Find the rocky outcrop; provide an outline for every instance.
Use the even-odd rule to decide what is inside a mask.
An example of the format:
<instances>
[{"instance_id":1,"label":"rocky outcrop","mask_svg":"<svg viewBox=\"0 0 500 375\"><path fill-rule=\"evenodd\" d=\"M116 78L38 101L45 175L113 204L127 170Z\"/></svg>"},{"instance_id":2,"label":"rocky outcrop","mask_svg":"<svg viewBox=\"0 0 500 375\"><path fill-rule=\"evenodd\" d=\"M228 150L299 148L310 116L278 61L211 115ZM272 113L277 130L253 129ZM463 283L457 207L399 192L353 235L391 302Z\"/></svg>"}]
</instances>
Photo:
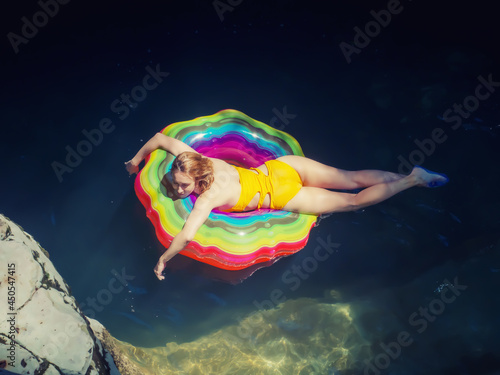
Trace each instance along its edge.
<instances>
[{"instance_id":1,"label":"rocky outcrop","mask_svg":"<svg viewBox=\"0 0 500 375\"><path fill-rule=\"evenodd\" d=\"M120 374L111 356L104 348L100 340L95 336L89 321L81 311L72 295L69 287L56 270L48 257L48 253L24 230L4 216L0 216L0 368L15 374L43 374L47 375L72 374L96 375L101 374Z\"/></svg>"},{"instance_id":2,"label":"rocky outcrop","mask_svg":"<svg viewBox=\"0 0 500 375\"><path fill-rule=\"evenodd\" d=\"M131 347L131 345L122 342L113 337L106 329L103 325L96 320L88 318L91 324L91 327L97 337L102 344L105 351L111 355L118 368L122 375L157 375L154 373L149 371L149 369L140 366L127 357L123 347Z\"/></svg>"}]
</instances>

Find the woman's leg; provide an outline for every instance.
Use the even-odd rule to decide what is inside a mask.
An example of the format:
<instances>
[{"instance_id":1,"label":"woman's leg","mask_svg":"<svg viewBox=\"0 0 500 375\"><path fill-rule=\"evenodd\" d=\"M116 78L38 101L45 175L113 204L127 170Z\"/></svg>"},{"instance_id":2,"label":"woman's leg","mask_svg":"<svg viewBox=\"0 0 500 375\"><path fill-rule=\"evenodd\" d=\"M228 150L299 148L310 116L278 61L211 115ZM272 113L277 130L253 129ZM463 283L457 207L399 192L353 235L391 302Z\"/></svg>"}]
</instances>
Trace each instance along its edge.
<instances>
[{"instance_id":1,"label":"woman's leg","mask_svg":"<svg viewBox=\"0 0 500 375\"><path fill-rule=\"evenodd\" d=\"M322 188L307 186L302 187L300 191L284 207L285 210L302 213L321 214L335 212L343 212L356 210L382 202L398 193L415 186L430 186L434 183L442 184L446 182L447 178L440 175L429 172L421 168L414 168L411 174L393 181L380 183L370 186L356 194L334 192Z\"/></svg>"},{"instance_id":2,"label":"woman's leg","mask_svg":"<svg viewBox=\"0 0 500 375\"><path fill-rule=\"evenodd\" d=\"M317 187L327 189L331 189L350 190L367 187L382 183L397 181L405 176L390 172L375 170L347 171L326 165L305 157L293 155L279 157L278 159L292 166L299 174L303 182L304 186Z\"/></svg>"}]
</instances>

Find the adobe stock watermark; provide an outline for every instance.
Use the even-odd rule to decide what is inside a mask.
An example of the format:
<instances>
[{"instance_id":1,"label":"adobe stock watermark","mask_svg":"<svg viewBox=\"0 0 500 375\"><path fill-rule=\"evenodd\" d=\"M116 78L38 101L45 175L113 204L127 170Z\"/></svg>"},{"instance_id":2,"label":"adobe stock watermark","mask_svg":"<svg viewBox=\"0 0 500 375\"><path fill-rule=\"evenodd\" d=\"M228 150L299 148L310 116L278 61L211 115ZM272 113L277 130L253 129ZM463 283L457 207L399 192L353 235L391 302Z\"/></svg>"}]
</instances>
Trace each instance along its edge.
<instances>
[{"instance_id":1,"label":"adobe stock watermark","mask_svg":"<svg viewBox=\"0 0 500 375\"><path fill-rule=\"evenodd\" d=\"M476 78L479 82L474 91L474 93L464 98L461 104L454 103L451 108L447 109L442 116L442 120L447 123L451 123L451 130L458 130L462 125L462 120L467 118L479 108L481 102L487 100L496 90L500 85L500 81L494 81L491 73L485 78L481 75ZM426 158L431 156L435 151L438 145L443 143L449 138L445 130L439 127L432 130L429 138L421 140L415 138L414 142L417 147L409 153L407 158L400 154L397 158L399 160L398 171L401 175L410 173L414 166L423 164Z\"/></svg>"},{"instance_id":2,"label":"adobe stock watermark","mask_svg":"<svg viewBox=\"0 0 500 375\"><path fill-rule=\"evenodd\" d=\"M63 175L71 172L82 163L83 159L91 154L94 148L100 145L104 139L104 135L112 133L116 128L116 124L109 117L104 117L99 122L97 127L89 130L86 129L82 130L83 139L74 146L66 145L65 149L67 152L64 162L52 161L51 166L59 182L63 183ZM124 120L130 115L130 109L134 109L147 98L148 92L157 88L170 73L161 71L160 65L158 63L155 68L148 66L145 69L147 73L142 79L140 84L133 87L129 92L120 94L120 97L112 101L110 105L110 110L117 115L119 120Z\"/></svg>"},{"instance_id":3,"label":"adobe stock watermark","mask_svg":"<svg viewBox=\"0 0 500 375\"><path fill-rule=\"evenodd\" d=\"M37 35L40 29L46 26L51 18L53 18L59 13L60 5L67 5L71 0L39 0L37 3L40 9L31 16L31 20L24 16L21 18L22 24L20 32L21 35L11 32L7 33L7 38L13 49L16 55L19 53L19 46L23 44L25 45Z\"/></svg>"},{"instance_id":4,"label":"adobe stock watermark","mask_svg":"<svg viewBox=\"0 0 500 375\"><path fill-rule=\"evenodd\" d=\"M392 19L392 16L400 14L404 9L403 5L401 5L399 0L389 0L386 8L379 11L371 10L370 13L373 19L367 22L364 27L364 31L358 26L354 27L355 34L353 38L353 42L349 43L342 41L339 46L348 64L351 63L353 54L360 54L363 48L367 47L371 42L375 38L381 33L382 29L387 27L390 23Z\"/></svg>"},{"instance_id":5,"label":"adobe stock watermark","mask_svg":"<svg viewBox=\"0 0 500 375\"><path fill-rule=\"evenodd\" d=\"M411 327L415 327L417 333L421 334L428 328L429 324L435 322L438 316L444 313L447 305L455 301L457 297L461 295L461 292L466 290L468 286L459 284L456 276L452 284L447 278L435 291L440 293L439 297L432 300L424 307L420 306L417 311L413 312L408 318L408 322ZM383 351L371 360L365 360L364 375L377 375L381 374L381 370L387 369L393 361L400 357L402 353L402 349L411 345L414 341L409 331L400 331L394 341L387 344L381 342L380 346Z\"/></svg>"},{"instance_id":6,"label":"adobe stock watermark","mask_svg":"<svg viewBox=\"0 0 500 375\"><path fill-rule=\"evenodd\" d=\"M328 259L333 254L334 254L341 245L331 241L331 237L329 234L325 240L321 238L316 239L318 245L314 248L312 256L305 257L299 265L294 265L283 273L281 277L281 282L285 285L289 291L296 291L300 286L303 281L308 279L318 268L320 264ZM280 288L276 288L271 291L268 298L261 301L255 300L253 302L254 306L259 310L248 319L244 321L240 321L237 331L238 337L228 334L229 338L239 342L250 339L255 328L261 325L260 319L263 311L274 308L287 300L286 294L284 290Z\"/></svg>"},{"instance_id":7,"label":"adobe stock watermark","mask_svg":"<svg viewBox=\"0 0 500 375\"><path fill-rule=\"evenodd\" d=\"M221 22L225 21L224 20L224 13L229 12L231 12L244 1L242 0L224 0L226 1L218 0L213 0L212 4Z\"/></svg>"},{"instance_id":8,"label":"adobe stock watermark","mask_svg":"<svg viewBox=\"0 0 500 375\"><path fill-rule=\"evenodd\" d=\"M119 274L115 269L111 270L111 273L114 277L109 280L107 287L100 290L95 297L87 297L86 303L81 303L80 307L84 315L95 320L96 312L102 312L105 306L109 305L112 301L114 295L121 293L128 284L128 282L135 279L135 276L127 275L124 266ZM88 306L89 308L84 310Z\"/></svg>"},{"instance_id":9,"label":"adobe stock watermark","mask_svg":"<svg viewBox=\"0 0 500 375\"><path fill-rule=\"evenodd\" d=\"M276 107L272 109L272 111L275 116L272 117L269 123L270 126L274 128L279 130L283 130L284 128L290 124L290 120L294 120L297 116L296 114L292 114L287 112L287 106L283 106L283 107L282 111L279 111Z\"/></svg>"}]
</instances>

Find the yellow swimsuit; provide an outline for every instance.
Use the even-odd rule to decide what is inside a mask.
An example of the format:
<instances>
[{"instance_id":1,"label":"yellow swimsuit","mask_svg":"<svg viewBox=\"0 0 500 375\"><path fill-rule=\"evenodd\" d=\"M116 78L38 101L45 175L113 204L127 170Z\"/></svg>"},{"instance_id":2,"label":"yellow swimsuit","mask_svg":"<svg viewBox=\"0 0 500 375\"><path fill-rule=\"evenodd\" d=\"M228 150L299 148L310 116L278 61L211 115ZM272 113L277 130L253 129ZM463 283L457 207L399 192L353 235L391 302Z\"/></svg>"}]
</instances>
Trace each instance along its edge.
<instances>
[{"instance_id":1,"label":"yellow swimsuit","mask_svg":"<svg viewBox=\"0 0 500 375\"><path fill-rule=\"evenodd\" d=\"M270 194L270 208L280 210L295 196L302 186L302 181L297 171L287 164L278 160L271 160L264 163L269 171L267 176L261 171L255 168L246 169L246 168L235 167L239 174L241 189L241 193L237 204L230 209L225 211L231 212L234 211L243 211L247 206L258 191L260 196L257 209L261 208L266 195ZM257 171L257 174L251 171Z\"/></svg>"}]
</instances>

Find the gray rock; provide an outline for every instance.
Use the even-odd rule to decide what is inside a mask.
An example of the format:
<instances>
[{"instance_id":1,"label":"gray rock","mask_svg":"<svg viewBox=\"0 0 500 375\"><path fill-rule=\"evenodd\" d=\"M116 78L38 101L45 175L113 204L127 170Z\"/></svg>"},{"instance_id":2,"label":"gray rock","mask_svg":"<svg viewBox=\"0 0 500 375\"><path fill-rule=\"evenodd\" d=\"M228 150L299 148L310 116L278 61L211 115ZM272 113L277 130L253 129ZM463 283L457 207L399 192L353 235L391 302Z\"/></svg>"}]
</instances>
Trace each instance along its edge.
<instances>
[{"instance_id":1,"label":"gray rock","mask_svg":"<svg viewBox=\"0 0 500 375\"><path fill-rule=\"evenodd\" d=\"M48 253L28 234L20 227L1 214L0 217L0 368L15 374L73 375L82 374L90 375L119 374L112 357L105 349L90 327L90 323L78 306L67 284L54 267L48 257Z\"/></svg>"}]
</instances>

